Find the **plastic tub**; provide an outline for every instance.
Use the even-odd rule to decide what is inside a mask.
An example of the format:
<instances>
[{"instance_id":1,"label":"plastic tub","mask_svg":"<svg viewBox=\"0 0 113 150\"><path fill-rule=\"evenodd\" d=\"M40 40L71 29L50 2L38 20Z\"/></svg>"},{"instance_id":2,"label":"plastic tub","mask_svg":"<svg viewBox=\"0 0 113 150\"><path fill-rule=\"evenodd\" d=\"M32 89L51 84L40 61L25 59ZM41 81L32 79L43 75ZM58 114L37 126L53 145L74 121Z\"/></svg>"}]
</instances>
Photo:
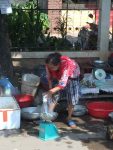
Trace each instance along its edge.
<instances>
[{"instance_id":1,"label":"plastic tub","mask_svg":"<svg viewBox=\"0 0 113 150\"><path fill-rule=\"evenodd\" d=\"M31 95L25 94L19 94L21 95L16 95L14 96L18 103L20 107L20 108L29 107L33 101L34 99L35 98Z\"/></svg>"},{"instance_id":2,"label":"plastic tub","mask_svg":"<svg viewBox=\"0 0 113 150\"><path fill-rule=\"evenodd\" d=\"M113 112L113 103L112 102L102 101L98 101L94 102L90 102L86 104L88 105L86 105L88 110L88 113L92 116L98 118L108 118L109 113L112 112Z\"/></svg>"}]
</instances>

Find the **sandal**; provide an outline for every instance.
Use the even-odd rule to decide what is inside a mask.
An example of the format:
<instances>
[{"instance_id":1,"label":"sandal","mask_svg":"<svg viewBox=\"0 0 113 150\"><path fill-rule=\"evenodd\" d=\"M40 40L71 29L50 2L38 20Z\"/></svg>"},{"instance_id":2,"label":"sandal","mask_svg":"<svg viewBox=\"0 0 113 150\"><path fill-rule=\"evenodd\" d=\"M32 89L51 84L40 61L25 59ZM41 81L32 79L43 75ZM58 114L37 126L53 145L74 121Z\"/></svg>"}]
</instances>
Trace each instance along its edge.
<instances>
[{"instance_id":1,"label":"sandal","mask_svg":"<svg viewBox=\"0 0 113 150\"><path fill-rule=\"evenodd\" d=\"M72 120L68 120L67 123L68 126L72 128L76 128L76 125L74 121Z\"/></svg>"}]
</instances>

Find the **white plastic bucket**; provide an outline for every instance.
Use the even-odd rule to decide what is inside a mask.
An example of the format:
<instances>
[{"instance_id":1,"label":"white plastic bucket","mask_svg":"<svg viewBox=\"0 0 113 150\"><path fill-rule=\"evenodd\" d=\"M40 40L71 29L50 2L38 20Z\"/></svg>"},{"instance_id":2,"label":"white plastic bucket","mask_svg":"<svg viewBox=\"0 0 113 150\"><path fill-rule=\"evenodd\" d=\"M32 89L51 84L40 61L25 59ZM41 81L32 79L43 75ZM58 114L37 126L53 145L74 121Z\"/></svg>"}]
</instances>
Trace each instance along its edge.
<instances>
[{"instance_id":1,"label":"white plastic bucket","mask_svg":"<svg viewBox=\"0 0 113 150\"><path fill-rule=\"evenodd\" d=\"M35 96L37 89L38 85L39 87L40 81L40 77L37 76L33 74L24 74L22 77L22 81L21 90L22 94L29 94L33 96Z\"/></svg>"},{"instance_id":2,"label":"white plastic bucket","mask_svg":"<svg viewBox=\"0 0 113 150\"><path fill-rule=\"evenodd\" d=\"M38 86L40 82L40 77L33 74L24 74L22 77L22 83L25 84L32 86Z\"/></svg>"}]
</instances>

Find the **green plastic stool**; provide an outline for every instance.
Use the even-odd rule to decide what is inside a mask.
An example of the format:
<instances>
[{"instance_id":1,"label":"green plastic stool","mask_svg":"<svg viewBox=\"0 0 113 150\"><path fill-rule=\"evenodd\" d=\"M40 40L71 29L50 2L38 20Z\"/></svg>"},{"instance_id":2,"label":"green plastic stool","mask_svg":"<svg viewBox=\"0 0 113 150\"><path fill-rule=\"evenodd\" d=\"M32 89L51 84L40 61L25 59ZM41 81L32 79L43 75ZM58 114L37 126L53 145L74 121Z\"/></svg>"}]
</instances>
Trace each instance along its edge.
<instances>
[{"instance_id":1,"label":"green plastic stool","mask_svg":"<svg viewBox=\"0 0 113 150\"><path fill-rule=\"evenodd\" d=\"M39 125L39 138L45 141L48 140L50 140L58 138L59 136L58 130L55 124L51 122L48 122L44 121L46 122L41 122Z\"/></svg>"}]
</instances>

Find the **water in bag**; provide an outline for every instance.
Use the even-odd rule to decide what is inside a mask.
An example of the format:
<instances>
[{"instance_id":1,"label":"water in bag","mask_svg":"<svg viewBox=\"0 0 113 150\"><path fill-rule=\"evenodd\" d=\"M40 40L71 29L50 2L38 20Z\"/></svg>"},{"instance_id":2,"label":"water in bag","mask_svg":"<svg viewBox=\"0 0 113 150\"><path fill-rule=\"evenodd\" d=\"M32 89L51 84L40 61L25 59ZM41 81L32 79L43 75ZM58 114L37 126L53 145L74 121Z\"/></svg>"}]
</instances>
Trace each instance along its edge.
<instances>
[{"instance_id":1,"label":"water in bag","mask_svg":"<svg viewBox=\"0 0 113 150\"><path fill-rule=\"evenodd\" d=\"M47 121L51 121L55 119L57 117L57 113L50 110L49 111L49 106L50 106L52 101L50 98L48 101L47 95L44 95L43 98L43 102L41 112L41 116L40 116L43 120Z\"/></svg>"}]
</instances>

